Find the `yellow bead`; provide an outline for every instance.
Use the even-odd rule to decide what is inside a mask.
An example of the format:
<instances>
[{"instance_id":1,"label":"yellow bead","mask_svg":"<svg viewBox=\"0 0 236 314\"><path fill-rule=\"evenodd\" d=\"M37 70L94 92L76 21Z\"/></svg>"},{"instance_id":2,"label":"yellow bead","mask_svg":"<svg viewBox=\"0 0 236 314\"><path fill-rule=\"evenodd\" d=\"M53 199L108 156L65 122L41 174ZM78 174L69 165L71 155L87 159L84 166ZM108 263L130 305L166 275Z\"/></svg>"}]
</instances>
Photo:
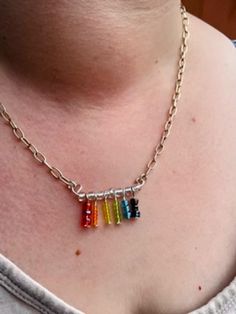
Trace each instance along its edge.
<instances>
[{"instance_id":1,"label":"yellow bead","mask_svg":"<svg viewBox=\"0 0 236 314\"><path fill-rule=\"evenodd\" d=\"M107 199L105 199L102 206L104 218L106 224L111 224L111 220L110 207Z\"/></svg>"}]
</instances>

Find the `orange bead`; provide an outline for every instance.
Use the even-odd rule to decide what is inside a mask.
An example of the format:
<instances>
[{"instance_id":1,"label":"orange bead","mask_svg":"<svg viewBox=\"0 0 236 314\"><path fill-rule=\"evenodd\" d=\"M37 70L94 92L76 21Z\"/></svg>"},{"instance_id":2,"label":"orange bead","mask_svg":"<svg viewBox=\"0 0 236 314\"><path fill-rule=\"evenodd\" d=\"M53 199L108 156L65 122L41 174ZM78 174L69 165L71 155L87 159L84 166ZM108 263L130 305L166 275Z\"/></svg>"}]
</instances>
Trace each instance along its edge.
<instances>
[{"instance_id":1,"label":"orange bead","mask_svg":"<svg viewBox=\"0 0 236 314\"><path fill-rule=\"evenodd\" d=\"M97 203L95 200L92 204L92 226L97 227L98 225L98 210Z\"/></svg>"}]
</instances>

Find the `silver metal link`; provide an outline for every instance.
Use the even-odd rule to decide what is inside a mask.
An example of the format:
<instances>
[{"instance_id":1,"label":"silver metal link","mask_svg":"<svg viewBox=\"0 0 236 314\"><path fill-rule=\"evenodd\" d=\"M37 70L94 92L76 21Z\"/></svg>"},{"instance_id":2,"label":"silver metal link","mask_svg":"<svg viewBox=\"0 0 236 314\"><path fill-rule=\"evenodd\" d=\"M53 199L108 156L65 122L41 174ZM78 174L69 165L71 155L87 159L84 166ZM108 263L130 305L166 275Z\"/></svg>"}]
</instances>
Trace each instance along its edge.
<instances>
[{"instance_id":1,"label":"silver metal link","mask_svg":"<svg viewBox=\"0 0 236 314\"><path fill-rule=\"evenodd\" d=\"M6 109L4 105L0 102L0 114L2 115L5 110L6 112Z\"/></svg>"},{"instance_id":2,"label":"silver metal link","mask_svg":"<svg viewBox=\"0 0 236 314\"><path fill-rule=\"evenodd\" d=\"M55 167L51 167L50 173L57 179L61 179L62 175L62 172L58 169Z\"/></svg>"},{"instance_id":3,"label":"silver metal link","mask_svg":"<svg viewBox=\"0 0 236 314\"><path fill-rule=\"evenodd\" d=\"M23 137L20 139L25 146L27 146L28 149L31 144L26 137Z\"/></svg>"},{"instance_id":4,"label":"silver metal link","mask_svg":"<svg viewBox=\"0 0 236 314\"><path fill-rule=\"evenodd\" d=\"M61 177L60 178L61 182L62 182L68 186L68 188L72 189L72 188L76 186L76 182L75 182L70 179L66 177L61 173Z\"/></svg>"},{"instance_id":5,"label":"silver metal link","mask_svg":"<svg viewBox=\"0 0 236 314\"><path fill-rule=\"evenodd\" d=\"M30 150L33 155L38 151L36 147L32 144L30 143L29 147L27 148Z\"/></svg>"},{"instance_id":6,"label":"silver metal link","mask_svg":"<svg viewBox=\"0 0 236 314\"><path fill-rule=\"evenodd\" d=\"M41 163L45 163L46 162L46 158L43 154L38 151L36 151L33 155L35 159Z\"/></svg>"},{"instance_id":7,"label":"silver metal link","mask_svg":"<svg viewBox=\"0 0 236 314\"><path fill-rule=\"evenodd\" d=\"M80 184L75 184L75 185L71 187L73 188L71 188L73 193L78 196L80 192L82 189L82 185Z\"/></svg>"},{"instance_id":8,"label":"silver metal link","mask_svg":"<svg viewBox=\"0 0 236 314\"><path fill-rule=\"evenodd\" d=\"M13 120L10 120L9 123L12 128L12 129L16 129L17 127L17 126Z\"/></svg>"},{"instance_id":9,"label":"silver metal link","mask_svg":"<svg viewBox=\"0 0 236 314\"><path fill-rule=\"evenodd\" d=\"M24 134L22 130L19 128L17 127L12 129L14 134L17 138L17 139L22 140L20 139L24 138Z\"/></svg>"},{"instance_id":10,"label":"silver metal link","mask_svg":"<svg viewBox=\"0 0 236 314\"><path fill-rule=\"evenodd\" d=\"M1 111L1 114L4 120L8 122L8 124L11 120L10 116L7 111L3 111L2 113Z\"/></svg>"},{"instance_id":11,"label":"silver metal link","mask_svg":"<svg viewBox=\"0 0 236 314\"><path fill-rule=\"evenodd\" d=\"M52 170L52 167L47 161L46 159L44 162L44 165L48 168L49 172Z\"/></svg>"}]
</instances>

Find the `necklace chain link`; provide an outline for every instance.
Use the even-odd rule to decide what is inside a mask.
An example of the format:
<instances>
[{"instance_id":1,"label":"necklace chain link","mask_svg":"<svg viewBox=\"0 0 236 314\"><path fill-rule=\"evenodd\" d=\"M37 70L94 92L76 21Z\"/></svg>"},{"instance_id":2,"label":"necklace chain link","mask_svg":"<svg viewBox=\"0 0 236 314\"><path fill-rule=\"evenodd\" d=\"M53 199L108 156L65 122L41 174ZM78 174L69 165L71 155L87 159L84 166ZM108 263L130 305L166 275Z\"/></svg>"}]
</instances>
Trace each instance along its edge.
<instances>
[{"instance_id":1,"label":"necklace chain link","mask_svg":"<svg viewBox=\"0 0 236 314\"><path fill-rule=\"evenodd\" d=\"M154 150L154 154L152 158L148 163L145 170L141 175L137 177L134 184L124 189L111 189L106 191L95 193L92 192L88 193L81 193L82 185L65 176L60 169L57 168L48 163L44 154L37 149L35 145L30 142L20 127L18 127L4 105L0 102L0 114L12 129L13 133L17 139L23 143L37 161L47 167L52 176L66 185L73 193L79 197L79 200L90 199L88 198L103 199L112 196L121 196L127 193L133 194L137 191L141 189L146 182L148 177L157 164L158 158L163 151L166 140L170 133L174 118L177 112L177 104L180 98L186 62L186 55L188 47L187 43L189 35L188 24L189 26L189 21L185 7L181 5L180 9L182 20L182 37L180 49L180 56L178 64L177 79L176 77L175 87L170 107L168 113L168 117L164 126L160 141L156 146Z\"/></svg>"},{"instance_id":2,"label":"necklace chain link","mask_svg":"<svg viewBox=\"0 0 236 314\"><path fill-rule=\"evenodd\" d=\"M146 170L138 177L136 178L135 182L140 183L147 180L149 175L156 166L158 157L163 151L165 144L166 140L170 134L171 126L172 128L174 118L177 112L177 104L181 96L181 89L183 81L185 68L186 64L186 55L188 48L187 41L189 37L189 32L188 28L189 22L185 7L181 5L182 27L182 40L180 50L180 56L178 65L178 69L174 92L172 99L171 105L168 112L168 117L166 123L165 122L163 133L162 131L160 142L156 146L154 150L154 154L152 159L148 163L146 166Z\"/></svg>"}]
</instances>

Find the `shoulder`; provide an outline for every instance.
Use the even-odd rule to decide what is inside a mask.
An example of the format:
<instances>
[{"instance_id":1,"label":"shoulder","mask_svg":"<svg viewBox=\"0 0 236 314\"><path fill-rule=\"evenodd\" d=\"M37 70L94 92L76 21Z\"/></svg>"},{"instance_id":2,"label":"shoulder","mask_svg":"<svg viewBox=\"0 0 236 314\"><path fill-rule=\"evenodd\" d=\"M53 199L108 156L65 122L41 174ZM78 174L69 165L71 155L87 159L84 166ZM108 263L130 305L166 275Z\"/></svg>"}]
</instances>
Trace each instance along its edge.
<instances>
[{"instance_id":1,"label":"shoulder","mask_svg":"<svg viewBox=\"0 0 236 314\"><path fill-rule=\"evenodd\" d=\"M227 115L230 121L229 115L236 120L236 93L235 89L236 83L236 49L232 41L220 32L192 15L190 15L190 21L189 28L190 32L189 43L189 52L187 56L186 81L186 93L190 100L198 106L194 109L204 110L205 114L212 113L215 117L223 115L226 117Z\"/></svg>"},{"instance_id":2,"label":"shoulder","mask_svg":"<svg viewBox=\"0 0 236 314\"><path fill-rule=\"evenodd\" d=\"M229 200L236 205L235 193L232 193L236 183L236 167L235 163L236 155L236 134L235 130L236 112L236 49L231 40L215 29L197 18L190 15L190 20L189 27L190 35L188 43L189 49L187 56L187 61L180 108L185 116L185 121L191 121L188 125L188 151L199 166L195 169L198 173L204 169L205 176L203 182L206 177L211 178L210 187L216 190L224 186L227 191Z\"/></svg>"},{"instance_id":3,"label":"shoulder","mask_svg":"<svg viewBox=\"0 0 236 314\"><path fill-rule=\"evenodd\" d=\"M190 54L195 62L194 68L197 74L202 73L208 81L209 86L214 85L215 87L220 84L219 88L216 89L224 93L224 86L229 93L230 91L234 92L236 80L236 49L232 41L223 34L217 30L194 16L190 16L190 23L189 27L191 35L189 41Z\"/></svg>"},{"instance_id":4,"label":"shoulder","mask_svg":"<svg viewBox=\"0 0 236 314\"><path fill-rule=\"evenodd\" d=\"M189 27L191 34L192 42L204 48L204 47L208 49L215 49L213 50L209 50L211 51L211 53L215 52L215 54L223 54L222 56L225 54L231 54L231 57L235 60L236 55L234 42L225 35L218 30L213 27L200 19L190 14L189 13L190 19Z\"/></svg>"}]
</instances>

